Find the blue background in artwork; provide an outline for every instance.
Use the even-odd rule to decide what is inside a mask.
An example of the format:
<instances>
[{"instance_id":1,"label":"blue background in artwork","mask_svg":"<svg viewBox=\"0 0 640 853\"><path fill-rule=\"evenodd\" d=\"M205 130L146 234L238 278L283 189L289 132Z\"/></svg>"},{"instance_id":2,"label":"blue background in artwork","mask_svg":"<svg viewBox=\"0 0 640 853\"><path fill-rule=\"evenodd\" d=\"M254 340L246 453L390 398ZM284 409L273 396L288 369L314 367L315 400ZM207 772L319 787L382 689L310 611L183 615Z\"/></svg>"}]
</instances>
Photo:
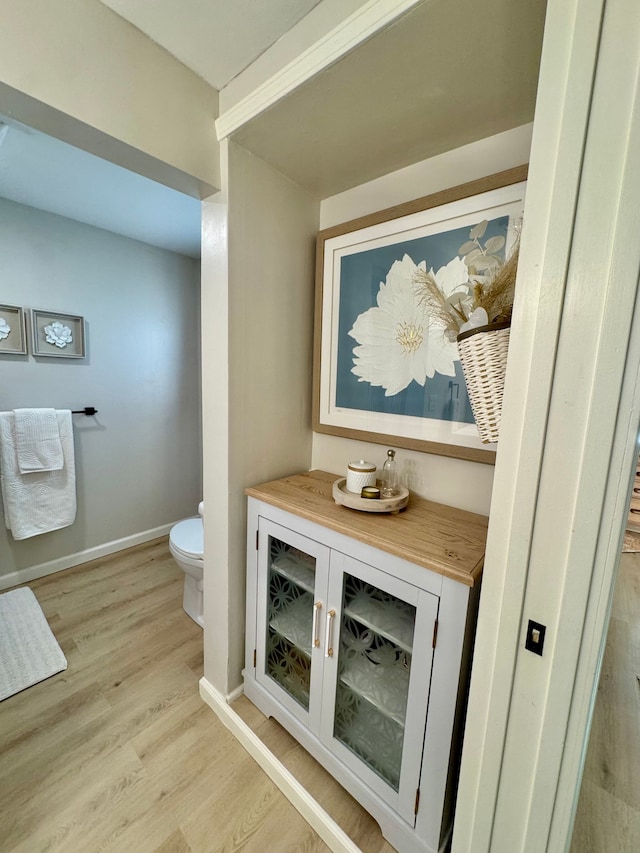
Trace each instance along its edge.
<instances>
[{"instance_id":1,"label":"blue background in artwork","mask_svg":"<svg viewBox=\"0 0 640 853\"><path fill-rule=\"evenodd\" d=\"M408 387L394 396L386 397L384 389L361 381L351 372L353 365L353 350L358 344L349 334L358 316L377 304L377 294L393 263L408 254L415 264L426 261L427 268L436 271L457 256L458 250L468 239L472 224L455 230L401 242L345 256L341 260L341 269L336 388L336 407L417 417L470 423L474 421L459 360L455 362L456 377L444 376L436 372L433 378L427 378L424 387L412 380ZM505 216L490 221L481 241L482 245L490 236L507 236L509 217Z\"/></svg>"}]
</instances>

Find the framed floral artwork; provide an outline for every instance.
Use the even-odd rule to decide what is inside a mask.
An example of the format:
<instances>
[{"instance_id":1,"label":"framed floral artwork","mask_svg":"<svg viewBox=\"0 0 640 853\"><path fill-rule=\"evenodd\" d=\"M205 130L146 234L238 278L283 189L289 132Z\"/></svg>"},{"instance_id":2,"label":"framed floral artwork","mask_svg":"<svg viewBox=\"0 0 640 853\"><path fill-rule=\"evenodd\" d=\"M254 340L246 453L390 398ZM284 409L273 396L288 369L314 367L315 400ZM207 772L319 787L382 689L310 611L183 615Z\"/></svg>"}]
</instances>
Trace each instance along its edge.
<instances>
[{"instance_id":1,"label":"framed floral artwork","mask_svg":"<svg viewBox=\"0 0 640 853\"><path fill-rule=\"evenodd\" d=\"M319 232L317 243L313 391L313 427L315 431L486 463L495 461L495 446L482 443L475 425L456 344L419 295L420 271L430 273L442 292L453 299L485 273L504 260L517 241L523 211L527 166L521 166Z\"/></svg>"},{"instance_id":2,"label":"framed floral artwork","mask_svg":"<svg viewBox=\"0 0 640 853\"><path fill-rule=\"evenodd\" d=\"M64 358L85 358L85 322L82 316L32 309L31 314L32 348L33 356L42 356Z\"/></svg>"},{"instance_id":3,"label":"framed floral artwork","mask_svg":"<svg viewBox=\"0 0 640 853\"><path fill-rule=\"evenodd\" d=\"M25 318L23 308L16 306L0 304L0 355L27 355L26 333Z\"/></svg>"}]
</instances>

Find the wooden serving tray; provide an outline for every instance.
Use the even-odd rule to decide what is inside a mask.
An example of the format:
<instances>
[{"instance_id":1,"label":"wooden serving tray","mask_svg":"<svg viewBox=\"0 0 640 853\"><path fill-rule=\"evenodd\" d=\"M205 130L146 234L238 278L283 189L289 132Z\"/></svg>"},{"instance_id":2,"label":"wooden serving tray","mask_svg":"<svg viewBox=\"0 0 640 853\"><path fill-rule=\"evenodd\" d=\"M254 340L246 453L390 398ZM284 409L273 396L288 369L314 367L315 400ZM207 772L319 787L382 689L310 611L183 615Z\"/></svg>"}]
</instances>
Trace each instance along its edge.
<instances>
[{"instance_id":1,"label":"wooden serving tray","mask_svg":"<svg viewBox=\"0 0 640 853\"><path fill-rule=\"evenodd\" d=\"M390 498L367 499L346 490L346 478L342 478L335 481L332 488L333 497L336 503L357 510L376 513L396 513L408 506L409 492L405 487L400 487L397 495Z\"/></svg>"}]
</instances>

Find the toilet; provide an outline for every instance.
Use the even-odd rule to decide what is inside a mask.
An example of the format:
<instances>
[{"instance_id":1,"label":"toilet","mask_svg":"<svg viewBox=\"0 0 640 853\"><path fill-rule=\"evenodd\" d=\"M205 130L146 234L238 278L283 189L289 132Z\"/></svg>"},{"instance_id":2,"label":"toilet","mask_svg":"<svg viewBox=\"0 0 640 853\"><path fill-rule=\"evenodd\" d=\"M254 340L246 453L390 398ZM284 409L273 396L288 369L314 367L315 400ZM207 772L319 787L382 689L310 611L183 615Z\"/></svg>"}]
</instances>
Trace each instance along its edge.
<instances>
[{"instance_id":1,"label":"toilet","mask_svg":"<svg viewBox=\"0 0 640 853\"><path fill-rule=\"evenodd\" d=\"M169 538L169 547L172 555L178 565L185 573L183 600L183 610L199 625L204 628L203 611L203 553L204 549L203 506L201 502L198 508L199 516L182 520L172 527Z\"/></svg>"}]
</instances>

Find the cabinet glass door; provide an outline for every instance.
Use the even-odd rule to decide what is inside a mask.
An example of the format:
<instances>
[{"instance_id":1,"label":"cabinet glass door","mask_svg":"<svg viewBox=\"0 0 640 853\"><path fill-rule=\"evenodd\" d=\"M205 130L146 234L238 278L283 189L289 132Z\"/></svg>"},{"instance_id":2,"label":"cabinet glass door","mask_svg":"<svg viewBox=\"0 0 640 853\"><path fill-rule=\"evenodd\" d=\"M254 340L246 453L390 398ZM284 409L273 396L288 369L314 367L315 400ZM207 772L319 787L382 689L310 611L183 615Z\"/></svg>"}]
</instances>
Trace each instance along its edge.
<instances>
[{"instance_id":1,"label":"cabinet glass door","mask_svg":"<svg viewBox=\"0 0 640 853\"><path fill-rule=\"evenodd\" d=\"M399 783L416 615L416 607L349 574L345 574L339 649L334 736L361 759L397 792Z\"/></svg>"},{"instance_id":2,"label":"cabinet glass door","mask_svg":"<svg viewBox=\"0 0 640 853\"><path fill-rule=\"evenodd\" d=\"M431 670L433 628L437 612L438 598L340 554L345 569L341 575L340 610L336 609L335 635L339 638L333 657L338 659L327 665L327 674L333 666L334 708L331 730L325 730L333 749L361 775L366 774L370 786L400 810L404 798L408 818L412 816L419 772Z\"/></svg>"},{"instance_id":3,"label":"cabinet glass door","mask_svg":"<svg viewBox=\"0 0 640 853\"><path fill-rule=\"evenodd\" d=\"M258 629L264 639L264 649L260 642L257 654L257 678L266 681L272 691L276 684L286 697L285 704L298 716L305 716L310 708L312 684L312 658L315 650L320 651L320 632L322 625L322 602L317 599L315 591L319 573L325 585L328 560L328 548L269 522L260 525L261 554L259 561L262 571L265 599L261 607L265 619L258 618ZM283 695L278 691L282 702Z\"/></svg>"},{"instance_id":4,"label":"cabinet glass door","mask_svg":"<svg viewBox=\"0 0 640 853\"><path fill-rule=\"evenodd\" d=\"M309 704L315 574L315 558L277 538L269 536L268 618L266 644L266 672L304 708L308 710Z\"/></svg>"}]
</instances>

